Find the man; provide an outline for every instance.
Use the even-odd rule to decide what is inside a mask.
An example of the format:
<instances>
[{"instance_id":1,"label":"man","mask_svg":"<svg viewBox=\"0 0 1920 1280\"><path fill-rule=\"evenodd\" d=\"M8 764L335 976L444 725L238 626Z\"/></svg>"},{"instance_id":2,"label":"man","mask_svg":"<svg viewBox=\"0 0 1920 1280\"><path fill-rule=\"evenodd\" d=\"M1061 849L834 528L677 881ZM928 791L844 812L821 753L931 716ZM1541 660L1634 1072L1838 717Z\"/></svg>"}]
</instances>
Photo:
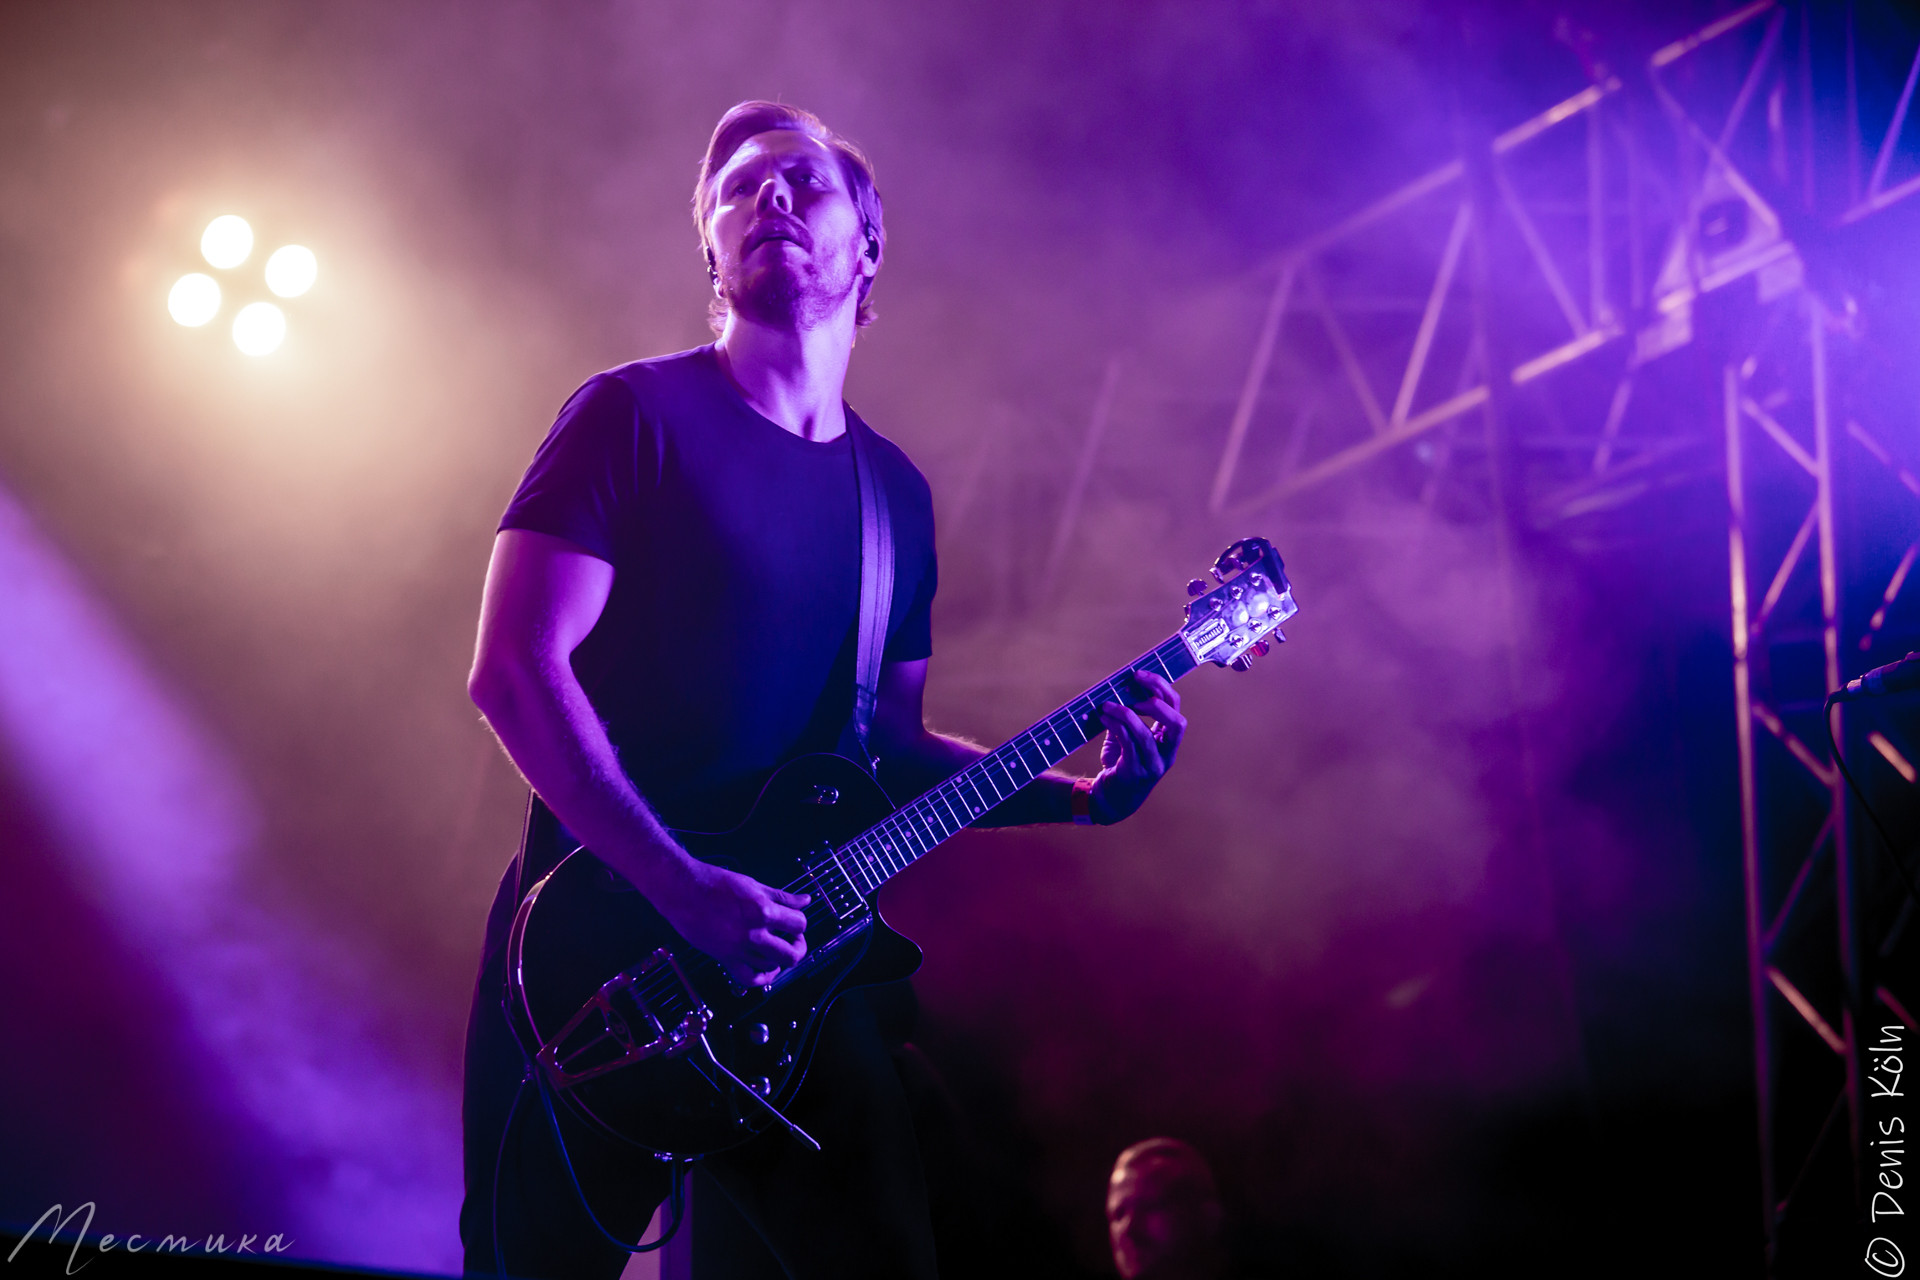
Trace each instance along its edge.
<instances>
[{"instance_id":1,"label":"man","mask_svg":"<svg viewBox=\"0 0 1920 1280\"><path fill-rule=\"evenodd\" d=\"M1213 1280L1221 1274L1220 1232L1223 1214L1212 1172L1199 1152L1185 1141L1160 1136L1134 1144L1120 1154L1111 1172L1107 1200L1110 1241L1116 1269L1124 1280Z\"/></svg>"},{"instance_id":2,"label":"man","mask_svg":"<svg viewBox=\"0 0 1920 1280\"><path fill-rule=\"evenodd\" d=\"M715 344L596 375L566 403L503 518L488 571L470 693L535 793L528 832L558 826L636 886L684 938L747 983L767 983L805 955L803 898L692 858L668 831L734 826L771 768L802 753L848 747L861 537L849 432L858 431L888 496L897 562L871 742L889 792L903 800L980 757L980 749L927 731L921 713L935 572L930 493L906 456L863 424L841 398L847 366L886 245L882 206L867 159L808 112L747 101L721 118L700 169L693 209L714 295ZM856 992L836 1004L793 1114L826 1148L817 1154L782 1136L767 1136L702 1163L789 1276L932 1276L935 1266L923 1182L904 1099L871 1006ZM581 1209L574 1174L601 1225L632 1242L668 1189L664 1167L563 1122L568 1166L538 1103L514 1111L526 1067L498 1008L505 937L517 895L545 866L510 866L494 906L469 1032L465 1107L467 1192L461 1223L470 1272L616 1277L626 1257ZM1135 705L1107 705L1101 773L1091 783L1049 773L987 815L991 824L1123 818L1136 809L1173 759L1185 726L1172 686L1146 673Z\"/></svg>"}]
</instances>

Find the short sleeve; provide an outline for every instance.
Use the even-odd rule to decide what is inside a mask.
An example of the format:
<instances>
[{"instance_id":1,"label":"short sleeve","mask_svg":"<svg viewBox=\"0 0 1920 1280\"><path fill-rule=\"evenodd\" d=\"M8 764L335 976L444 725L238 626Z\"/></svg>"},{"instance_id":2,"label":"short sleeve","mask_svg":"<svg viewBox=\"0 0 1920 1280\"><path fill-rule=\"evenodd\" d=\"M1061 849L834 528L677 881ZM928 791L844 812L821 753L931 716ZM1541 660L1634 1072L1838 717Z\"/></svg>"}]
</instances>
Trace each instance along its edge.
<instances>
[{"instance_id":1,"label":"short sleeve","mask_svg":"<svg viewBox=\"0 0 1920 1280\"><path fill-rule=\"evenodd\" d=\"M623 520L631 514L641 482L643 424L632 389L618 376L599 375L587 382L567 401L535 455L498 526L561 537L603 560L613 562Z\"/></svg>"},{"instance_id":2,"label":"short sleeve","mask_svg":"<svg viewBox=\"0 0 1920 1280\"><path fill-rule=\"evenodd\" d=\"M934 557L930 554L906 613L889 638L883 655L884 661L915 661L931 657L930 612L937 585L937 566Z\"/></svg>"}]
</instances>

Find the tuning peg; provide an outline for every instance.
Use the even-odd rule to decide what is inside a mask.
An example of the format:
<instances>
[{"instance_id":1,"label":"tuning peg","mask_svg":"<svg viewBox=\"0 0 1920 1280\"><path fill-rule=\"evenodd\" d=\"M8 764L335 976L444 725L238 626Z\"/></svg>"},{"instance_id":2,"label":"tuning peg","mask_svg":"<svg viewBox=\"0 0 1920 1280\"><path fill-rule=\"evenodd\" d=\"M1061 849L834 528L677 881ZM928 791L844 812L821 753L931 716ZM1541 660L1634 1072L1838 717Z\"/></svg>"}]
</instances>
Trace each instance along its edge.
<instances>
[{"instance_id":1,"label":"tuning peg","mask_svg":"<svg viewBox=\"0 0 1920 1280\"><path fill-rule=\"evenodd\" d=\"M1205 593L1207 588L1203 580L1197 578L1189 581L1186 590L1189 597L1197 597Z\"/></svg>"},{"instance_id":2,"label":"tuning peg","mask_svg":"<svg viewBox=\"0 0 1920 1280\"><path fill-rule=\"evenodd\" d=\"M1270 650L1270 646L1267 640L1262 639L1255 642L1252 647L1252 651L1255 656L1262 657L1266 656Z\"/></svg>"},{"instance_id":3,"label":"tuning peg","mask_svg":"<svg viewBox=\"0 0 1920 1280\"><path fill-rule=\"evenodd\" d=\"M1244 653L1229 662L1229 666L1234 670L1244 672L1252 669L1253 662L1251 657Z\"/></svg>"}]
</instances>

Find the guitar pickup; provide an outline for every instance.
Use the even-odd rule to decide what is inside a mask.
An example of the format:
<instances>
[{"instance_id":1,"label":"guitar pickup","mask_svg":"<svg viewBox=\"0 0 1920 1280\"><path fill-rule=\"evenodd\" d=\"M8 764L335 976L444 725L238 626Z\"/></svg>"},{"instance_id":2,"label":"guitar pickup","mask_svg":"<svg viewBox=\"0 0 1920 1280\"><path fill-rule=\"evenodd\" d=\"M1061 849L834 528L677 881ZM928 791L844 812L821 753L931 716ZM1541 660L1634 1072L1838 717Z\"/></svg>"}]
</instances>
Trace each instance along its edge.
<instances>
[{"instance_id":1,"label":"guitar pickup","mask_svg":"<svg viewBox=\"0 0 1920 1280\"><path fill-rule=\"evenodd\" d=\"M534 1056L553 1084L566 1088L655 1056L679 1056L698 1043L712 1021L712 1012L696 994L671 951L660 947L638 966L620 973L600 987L550 1040L542 1045Z\"/></svg>"}]
</instances>

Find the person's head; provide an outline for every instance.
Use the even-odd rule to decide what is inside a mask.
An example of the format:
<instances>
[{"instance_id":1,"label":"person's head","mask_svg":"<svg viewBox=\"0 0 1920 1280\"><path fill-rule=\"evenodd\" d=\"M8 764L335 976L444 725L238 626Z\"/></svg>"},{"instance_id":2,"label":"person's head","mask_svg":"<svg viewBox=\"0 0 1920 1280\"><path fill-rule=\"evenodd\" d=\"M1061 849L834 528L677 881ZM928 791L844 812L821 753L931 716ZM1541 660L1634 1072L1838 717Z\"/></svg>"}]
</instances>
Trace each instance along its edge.
<instances>
[{"instance_id":1,"label":"person's head","mask_svg":"<svg viewBox=\"0 0 1920 1280\"><path fill-rule=\"evenodd\" d=\"M736 307L773 323L816 320L818 313L842 305L850 291L857 293L855 324L865 326L874 318L868 294L885 252L883 207L870 163L860 150L806 110L773 102L747 101L727 110L717 125L699 169L692 211L715 295L708 312L717 333Z\"/></svg>"},{"instance_id":2,"label":"person's head","mask_svg":"<svg viewBox=\"0 0 1920 1280\"><path fill-rule=\"evenodd\" d=\"M1111 1172L1106 1203L1110 1241L1117 1270L1128 1280L1209 1275L1215 1267L1222 1214L1213 1174L1196 1149L1174 1138L1160 1137L1133 1144L1119 1155Z\"/></svg>"}]
</instances>

